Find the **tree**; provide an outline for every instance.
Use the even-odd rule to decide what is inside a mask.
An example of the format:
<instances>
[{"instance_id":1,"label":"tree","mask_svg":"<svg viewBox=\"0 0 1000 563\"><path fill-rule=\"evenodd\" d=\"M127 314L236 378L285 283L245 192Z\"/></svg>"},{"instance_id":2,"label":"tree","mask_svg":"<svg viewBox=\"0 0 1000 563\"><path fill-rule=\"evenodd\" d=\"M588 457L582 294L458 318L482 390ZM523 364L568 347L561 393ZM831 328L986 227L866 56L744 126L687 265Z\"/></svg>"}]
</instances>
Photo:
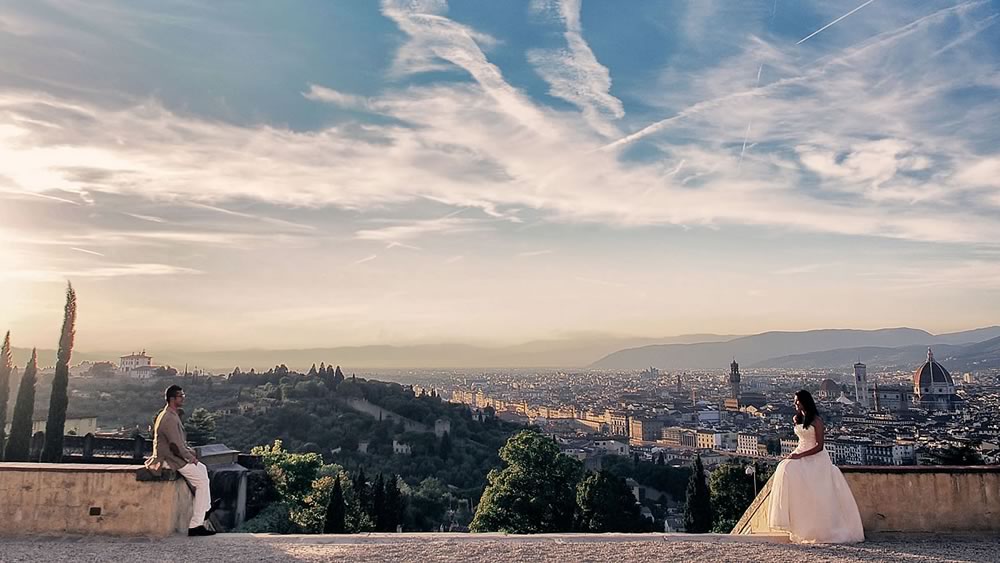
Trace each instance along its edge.
<instances>
[{"instance_id":1,"label":"tree","mask_svg":"<svg viewBox=\"0 0 1000 563\"><path fill-rule=\"evenodd\" d=\"M334 487L332 491L327 509L325 525L323 532L329 534L342 534L346 532L345 525L346 505L340 478L338 476L335 480Z\"/></svg>"},{"instance_id":2,"label":"tree","mask_svg":"<svg viewBox=\"0 0 1000 563\"><path fill-rule=\"evenodd\" d=\"M68 401L68 386L69 368L74 340L77 309L76 295L72 285L68 284L66 292L66 301L64 311L64 317L57 355L57 360L51 393L45 433L45 440L41 457L42 462L57 463L62 461L65 424Z\"/></svg>"},{"instance_id":3,"label":"tree","mask_svg":"<svg viewBox=\"0 0 1000 563\"><path fill-rule=\"evenodd\" d=\"M188 440L192 446L202 446L214 442L216 426L215 417L202 407L194 410L184 425Z\"/></svg>"},{"instance_id":4,"label":"tree","mask_svg":"<svg viewBox=\"0 0 1000 563\"><path fill-rule=\"evenodd\" d=\"M384 517L385 531L394 533L402 522L404 507L403 497L399 487L399 477L396 475L391 475L391 477L385 481L384 508Z\"/></svg>"},{"instance_id":5,"label":"tree","mask_svg":"<svg viewBox=\"0 0 1000 563\"><path fill-rule=\"evenodd\" d=\"M712 529L713 521L713 516L710 493L706 481L704 469L700 455L696 455L693 467L693 472L689 480L686 495L686 502L684 514L684 521L685 531L689 533L706 533Z\"/></svg>"},{"instance_id":6,"label":"tree","mask_svg":"<svg viewBox=\"0 0 1000 563\"><path fill-rule=\"evenodd\" d=\"M353 489L358 508L363 514L368 515L371 513L371 498L369 485L366 478L363 466L353 480Z\"/></svg>"},{"instance_id":7,"label":"tree","mask_svg":"<svg viewBox=\"0 0 1000 563\"><path fill-rule=\"evenodd\" d=\"M625 480L606 471L596 473L591 473L582 480L577 487L576 496L579 512L577 529L582 532L604 533L609 532L635 532L643 530L640 518L640 506Z\"/></svg>"},{"instance_id":8,"label":"tree","mask_svg":"<svg viewBox=\"0 0 1000 563\"><path fill-rule=\"evenodd\" d=\"M33 349L30 359L21 378L13 414L10 433L6 446L4 459L9 462L28 461L30 448L37 368L37 352Z\"/></svg>"},{"instance_id":9,"label":"tree","mask_svg":"<svg viewBox=\"0 0 1000 563\"><path fill-rule=\"evenodd\" d=\"M709 486L714 519L713 531L719 533L727 533L731 531L753 501L755 493L755 487L754 480L761 484L765 483L769 477L768 470L755 464L753 468L754 474L748 475L745 467L738 463L727 463L717 467L711 474L709 478Z\"/></svg>"},{"instance_id":10,"label":"tree","mask_svg":"<svg viewBox=\"0 0 1000 563\"><path fill-rule=\"evenodd\" d=\"M345 378L340 366L338 365L335 369L334 378L334 382L335 386L343 382Z\"/></svg>"},{"instance_id":11,"label":"tree","mask_svg":"<svg viewBox=\"0 0 1000 563\"><path fill-rule=\"evenodd\" d=\"M444 432L441 438L438 450L439 456L444 460L448 460L452 452L453 446L451 438L449 432Z\"/></svg>"},{"instance_id":12,"label":"tree","mask_svg":"<svg viewBox=\"0 0 1000 563\"><path fill-rule=\"evenodd\" d=\"M926 465L933 465L960 466L981 465L984 463L981 453L976 448L972 443L964 443L959 446L950 445L932 450Z\"/></svg>"},{"instance_id":13,"label":"tree","mask_svg":"<svg viewBox=\"0 0 1000 563\"><path fill-rule=\"evenodd\" d=\"M318 373L317 368L315 363L313 363L307 375L309 377L317 377Z\"/></svg>"},{"instance_id":14,"label":"tree","mask_svg":"<svg viewBox=\"0 0 1000 563\"><path fill-rule=\"evenodd\" d=\"M660 451L657 457L656 461L656 465L663 466L665 465L665 457L663 451Z\"/></svg>"},{"instance_id":15,"label":"tree","mask_svg":"<svg viewBox=\"0 0 1000 563\"><path fill-rule=\"evenodd\" d=\"M5 432L11 377L13 370L12 356L10 340L10 332L8 331L4 339L0 353L0 461L3 461L3 453L5 438Z\"/></svg>"},{"instance_id":16,"label":"tree","mask_svg":"<svg viewBox=\"0 0 1000 563\"><path fill-rule=\"evenodd\" d=\"M380 472L376 477L371 486L372 493L371 508L369 515L371 519L375 524L375 532L385 532L385 488L383 476Z\"/></svg>"},{"instance_id":17,"label":"tree","mask_svg":"<svg viewBox=\"0 0 1000 563\"><path fill-rule=\"evenodd\" d=\"M557 443L534 430L525 430L510 438L500 451L499 456L507 465L504 469L491 471L487 479L487 484L470 527L472 532L541 533L571 531L576 504L576 486L582 472L581 463L560 453Z\"/></svg>"},{"instance_id":18,"label":"tree","mask_svg":"<svg viewBox=\"0 0 1000 563\"><path fill-rule=\"evenodd\" d=\"M154 371L154 377L175 377L178 373L177 369L170 366L158 366Z\"/></svg>"}]
</instances>

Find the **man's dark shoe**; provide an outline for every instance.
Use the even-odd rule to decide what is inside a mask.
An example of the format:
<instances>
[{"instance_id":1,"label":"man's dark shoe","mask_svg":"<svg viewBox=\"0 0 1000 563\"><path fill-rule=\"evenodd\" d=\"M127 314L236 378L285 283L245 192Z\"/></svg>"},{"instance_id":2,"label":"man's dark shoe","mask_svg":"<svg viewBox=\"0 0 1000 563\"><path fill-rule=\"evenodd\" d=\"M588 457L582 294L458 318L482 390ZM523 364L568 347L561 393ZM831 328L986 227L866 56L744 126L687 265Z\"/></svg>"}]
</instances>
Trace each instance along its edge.
<instances>
[{"instance_id":1,"label":"man's dark shoe","mask_svg":"<svg viewBox=\"0 0 1000 563\"><path fill-rule=\"evenodd\" d=\"M204 525L193 528L189 528L188 532L188 536L211 536L216 534L216 532L208 529Z\"/></svg>"}]
</instances>

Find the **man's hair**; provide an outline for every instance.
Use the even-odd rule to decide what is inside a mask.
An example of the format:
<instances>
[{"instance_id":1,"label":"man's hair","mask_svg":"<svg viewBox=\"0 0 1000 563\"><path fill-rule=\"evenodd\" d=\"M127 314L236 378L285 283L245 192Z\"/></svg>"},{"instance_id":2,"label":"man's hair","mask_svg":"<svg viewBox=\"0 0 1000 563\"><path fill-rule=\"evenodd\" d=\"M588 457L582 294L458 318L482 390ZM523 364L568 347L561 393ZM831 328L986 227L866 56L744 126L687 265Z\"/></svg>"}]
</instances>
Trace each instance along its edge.
<instances>
[{"instance_id":1,"label":"man's hair","mask_svg":"<svg viewBox=\"0 0 1000 563\"><path fill-rule=\"evenodd\" d=\"M165 401L169 404L170 399L175 397L181 394L183 390L179 385L174 384L169 386L165 391Z\"/></svg>"}]
</instances>

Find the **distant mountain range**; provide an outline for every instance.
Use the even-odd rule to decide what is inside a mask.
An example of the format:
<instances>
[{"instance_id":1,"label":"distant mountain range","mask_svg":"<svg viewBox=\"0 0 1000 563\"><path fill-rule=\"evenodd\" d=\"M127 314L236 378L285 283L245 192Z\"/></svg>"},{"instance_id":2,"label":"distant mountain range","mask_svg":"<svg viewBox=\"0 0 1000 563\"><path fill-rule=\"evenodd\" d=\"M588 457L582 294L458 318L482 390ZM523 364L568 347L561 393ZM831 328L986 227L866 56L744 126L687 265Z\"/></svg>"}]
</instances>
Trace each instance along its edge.
<instances>
[{"instance_id":1,"label":"distant mountain range","mask_svg":"<svg viewBox=\"0 0 1000 563\"><path fill-rule=\"evenodd\" d=\"M982 343L983 349L970 348L969 362L974 355L981 362L1000 358L1000 350L988 345L989 340L1000 337L1000 327L994 326L967 331L937 335L919 329L901 328L870 330L831 329L796 332L770 332L737 338L723 342L684 344L659 344L621 350L611 354L592 364L594 369L640 369L651 366L669 369L725 369L734 358L746 366L800 368L844 367L860 359L874 365L909 365L926 357L926 346L940 347L939 360L963 350L963 345Z\"/></svg>"},{"instance_id":2,"label":"distant mountain range","mask_svg":"<svg viewBox=\"0 0 1000 563\"><path fill-rule=\"evenodd\" d=\"M551 368L642 369L652 366L664 369L726 369L734 358L747 367L800 369L845 368L859 359L873 366L909 366L925 359L927 346L934 346L936 357L953 371L1000 366L1000 325L973 330L937 335L918 329L900 328L873 330L829 329L798 332L769 332L748 336L694 334L663 338L628 338L599 335L587 335L564 339L542 340L507 347L492 347L452 344L409 346L373 346L193 352L148 349L157 365L198 367L217 372L227 372L238 366L245 371L254 368L262 370L282 363L296 370L306 370L314 363L326 362L343 366L345 371L365 369ZM122 352L94 352L80 351L73 354L74 365L84 361L117 361ZM52 366L55 362L55 350L39 350L40 366ZM14 360L19 367L25 365L30 350L14 349Z\"/></svg>"},{"instance_id":3,"label":"distant mountain range","mask_svg":"<svg viewBox=\"0 0 1000 563\"><path fill-rule=\"evenodd\" d=\"M600 335L586 335L563 339L542 340L504 347L491 347L454 344L407 346L369 346L296 349L262 349L198 352L147 349L157 365L189 366L218 371L230 371L237 366L246 371L251 368L264 369L280 364L299 370L307 370L313 363L330 362L352 369L459 368L576 367L585 366L618 349L654 344L671 343L681 344L732 340L736 335L691 334L662 338L620 337ZM117 361L124 352L84 352L73 353L73 364L85 361ZM38 350L40 366L54 366L56 353L52 350ZM14 348L14 362L23 367L31 350Z\"/></svg>"}]
</instances>

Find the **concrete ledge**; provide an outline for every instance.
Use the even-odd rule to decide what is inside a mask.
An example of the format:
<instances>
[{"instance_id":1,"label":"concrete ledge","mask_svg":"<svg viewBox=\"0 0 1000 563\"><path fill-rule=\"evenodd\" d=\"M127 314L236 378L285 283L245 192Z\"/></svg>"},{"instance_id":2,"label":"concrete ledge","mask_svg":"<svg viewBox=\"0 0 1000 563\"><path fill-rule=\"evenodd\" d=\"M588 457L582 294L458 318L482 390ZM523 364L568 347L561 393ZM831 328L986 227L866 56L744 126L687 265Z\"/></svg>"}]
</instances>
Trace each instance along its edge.
<instances>
[{"instance_id":1,"label":"concrete ledge","mask_svg":"<svg viewBox=\"0 0 1000 563\"><path fill-rule=\"evenodd\" d=\"M135 475L142 465L49 464L35 463L0 463L0 535L19 536L44 535L83 535L98 534L128 536L162 537L186 531L192 508L192 496L184 479L175 480L138 482Z\"/></svg>"}]
</instances>

